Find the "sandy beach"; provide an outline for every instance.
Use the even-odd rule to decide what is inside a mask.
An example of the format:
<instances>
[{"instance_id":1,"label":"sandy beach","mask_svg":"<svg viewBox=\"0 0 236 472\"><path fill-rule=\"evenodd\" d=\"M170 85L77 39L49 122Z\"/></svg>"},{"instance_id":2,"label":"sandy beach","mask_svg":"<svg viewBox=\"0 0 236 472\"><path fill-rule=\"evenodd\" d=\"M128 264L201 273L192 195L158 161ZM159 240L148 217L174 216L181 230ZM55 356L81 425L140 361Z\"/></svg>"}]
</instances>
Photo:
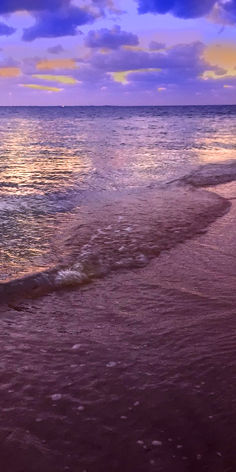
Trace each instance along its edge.
<instances>
[{"instance_id":1,"label":"sandy beach","mask_svg":"<svg viewBox=\"0 0 236 472\"><path fill-rule=\"evenodd\" d=\"M235 452L235 378L236 372L235 349L235 261L236 253L235 236L235 182L209 189L230 200L232 204L230 211L210 225L205 233L164 252L145 267L112 274L83 287L52 293L39 299L19 301L1 307L1 400L2 412L0 436L0 463L4 472L47 472L51 471L96 472L107 470L114 472L149 471L177 472L194 471L218 472L235 470L236 463Z\"/></svg>"}]
</instances>

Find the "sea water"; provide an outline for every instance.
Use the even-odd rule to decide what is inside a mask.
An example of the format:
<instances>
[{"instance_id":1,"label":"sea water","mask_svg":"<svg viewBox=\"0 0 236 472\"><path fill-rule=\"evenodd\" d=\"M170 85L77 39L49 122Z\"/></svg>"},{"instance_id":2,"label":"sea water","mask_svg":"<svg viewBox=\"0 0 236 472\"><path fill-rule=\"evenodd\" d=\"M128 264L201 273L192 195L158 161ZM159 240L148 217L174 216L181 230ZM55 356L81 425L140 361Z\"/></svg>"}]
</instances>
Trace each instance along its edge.
<instances>
[{"instance_id":1,"label":"sea water","mask_svg":"<svg viewBox=\"0 0 236 472\"><path fill-rule=\"evenodd\" d=\"M149 260L152 255L158 255L161 249L171 246L189 230L189 216L186 212L186 201L192 198L169 187L168 182L177 180L202 165L231 160L235 157L234 151L236 142L234 127L236 106L196 106L189 107L1 107L0 112L0 164L1 178L0 185L1 267L0 280L6 281L58 267L67 268L68 259L82 265L88 256L85 265L96 266L95 272L104 272L111 267L128 266L136 261L141 265ZM73 274L77 280L87 277ZM193 208L192 221L196 220ZM199 204L195 202L195 210Z\"/></svg>"}]
</instances>

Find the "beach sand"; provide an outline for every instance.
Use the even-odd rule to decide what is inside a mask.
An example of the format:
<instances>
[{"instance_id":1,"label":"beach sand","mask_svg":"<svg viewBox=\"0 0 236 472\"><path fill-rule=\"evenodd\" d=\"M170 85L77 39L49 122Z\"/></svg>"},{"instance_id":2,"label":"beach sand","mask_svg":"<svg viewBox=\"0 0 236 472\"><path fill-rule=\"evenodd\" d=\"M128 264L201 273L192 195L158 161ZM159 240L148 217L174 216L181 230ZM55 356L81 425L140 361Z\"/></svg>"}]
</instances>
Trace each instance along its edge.
<instances>
[{"instance_id":1,"label":"beach sand","mask_svg":"<svg viewBox=\"0 0 236 472\"><path fill-rule=\"evenodd\" d=\"M209 189L229 199L232 204L230 211L210 225L205 233L164 252L145 267L116 273L79 288L52 293L45 297L15 302L1 307L1 334L0 338L1 360L1 388L0 465L3 472L59 472L67 470L74 472L142 472L161 471L170 472L203 471L212 472L235 471L236 465L235 445L236 437L235 381L236 377L235 267L236 255L235 227L236 205L236 183L229 183Z\"/></svg>"}]
</instances>

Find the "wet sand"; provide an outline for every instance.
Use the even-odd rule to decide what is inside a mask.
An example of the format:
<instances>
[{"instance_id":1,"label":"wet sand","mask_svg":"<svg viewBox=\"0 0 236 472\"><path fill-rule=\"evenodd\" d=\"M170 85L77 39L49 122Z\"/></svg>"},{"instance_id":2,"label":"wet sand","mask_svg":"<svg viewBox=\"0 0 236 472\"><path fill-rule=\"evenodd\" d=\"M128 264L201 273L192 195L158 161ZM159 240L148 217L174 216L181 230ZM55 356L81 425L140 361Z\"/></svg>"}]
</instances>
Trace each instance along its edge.
<instances>
[{"instance_id":1,"label":"wet sand","mask_svg":"<svg viewBox=\"0 0 236 472\"><path fill-rule=\"evenodd\" d=\"M1 401L0 464L3 472L60 472L66 470L74 472L145 472L153 471L177 472L196 471L219 472L236 470L236 417L235 396L236 372L235 346L236 336L235 311L235 274L236 244L235 240L236 184L220 185L213 190L232 201L231 210L209 226L206 233L163 253L146 267L115 273L81 288L54 293L34 300L15 301L1 308L0 364L1 370L0 397Z\"/></svg>"}]
</instances>

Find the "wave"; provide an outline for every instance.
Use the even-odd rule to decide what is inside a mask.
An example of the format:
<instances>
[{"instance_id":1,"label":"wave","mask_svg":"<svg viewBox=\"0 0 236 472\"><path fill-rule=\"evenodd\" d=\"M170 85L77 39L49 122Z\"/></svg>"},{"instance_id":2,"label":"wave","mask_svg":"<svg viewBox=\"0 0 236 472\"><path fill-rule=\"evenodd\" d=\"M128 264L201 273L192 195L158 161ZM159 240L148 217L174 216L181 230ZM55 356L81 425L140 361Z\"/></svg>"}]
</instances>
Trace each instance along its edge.
<instances>
[{"instance_id":1,"label":"wave","mask_svg":"<svg viewBox=\"0 0 236 472\"><path fill-rule=\"evenodd\" d=\"M61 212L67 212L72 210L82 202L91 192L77 189L76 187L74 188L70 188L60 191L50 192L42 194L38 194L34 193L26 195L7 195L2 194L0 197L0 212L17 213L23 213L26 211L33 214L53 214Z\"/></svg>"},{"instance_id":2,"label":"wave","mask_svg":"<svg viewBox=\"0 0 236 472\"><path fill-rule=\"evenodd\" d=\"M195 187L202 187L222 184L228 182L232 182L230 181L236 180L236 161L231 160L231 161L216 163L211 163L201 166L189 174L179 179L178 178L179 183L185 184L189 184Z\"/></svg>"},{"instance_id":3,"label":"wave","mask_svg":"<svg viewBox=\"0 0 236 472\"><path fill-rule=\"evenodd\" d=\"M149 263L152 258L186 240L206 231L208 225L229 210L230 202L214 193L201 189L193 188L230 181L236 178L236 163L228 162L223 164L209 165L204 166L162 189L146 189L141 191L115 192L105 195L97 201L86 205L75 213L71 221L62 228L56 242L59 252L62 256L62 260L57 267L43 272L0 284L0 291L1 301L5 302L20 297L30 297L39 296L52 291L85 284L115 271L142 267Z\"/></svg>"}]
</instances>

